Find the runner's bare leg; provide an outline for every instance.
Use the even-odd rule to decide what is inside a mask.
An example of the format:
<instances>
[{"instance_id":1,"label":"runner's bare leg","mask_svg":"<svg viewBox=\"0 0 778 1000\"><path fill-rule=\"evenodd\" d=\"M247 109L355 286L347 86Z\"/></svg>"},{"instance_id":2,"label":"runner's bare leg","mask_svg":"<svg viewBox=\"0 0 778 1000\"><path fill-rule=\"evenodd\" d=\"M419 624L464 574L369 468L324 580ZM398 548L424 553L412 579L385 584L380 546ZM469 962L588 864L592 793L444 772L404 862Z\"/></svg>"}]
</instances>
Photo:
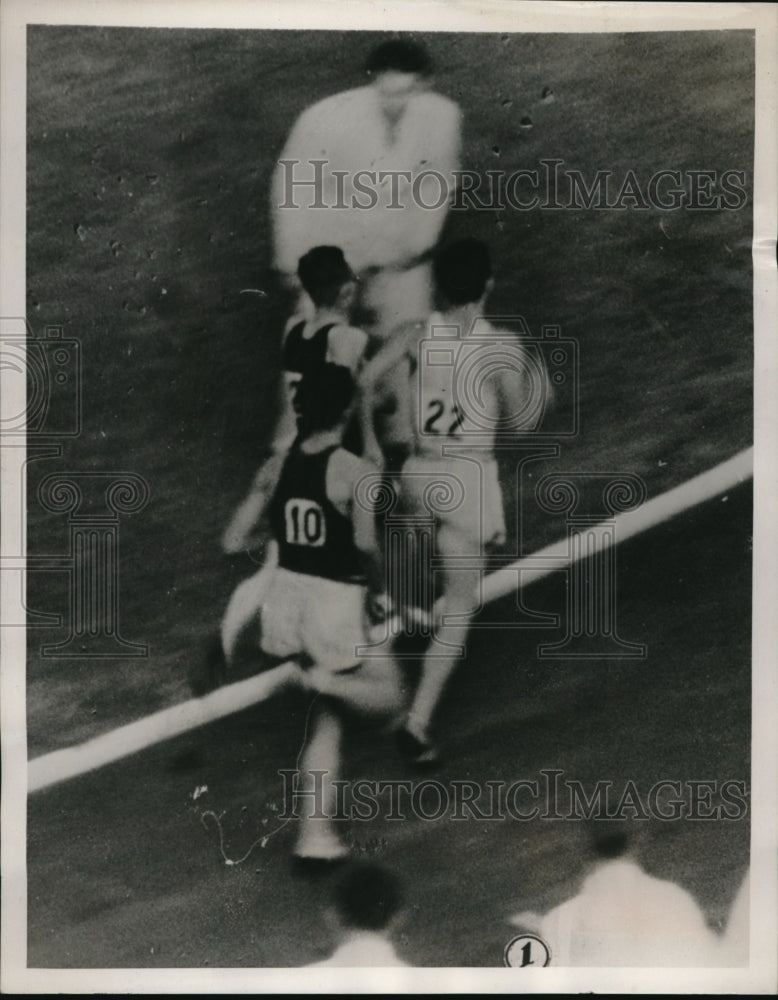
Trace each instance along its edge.
<instances>
[{"instance_id":1,"label":"runner's bare leg","mask_svg":"<svg viewBox=\"0 0 778 1000\"><path fill-rule=\"evenodd\" d=\"M434 624L434 634L423 660L420 680L406 720L406 726L411 733L421 739L427 739L434 715L451 675L462 658L471 620L476 606L476 596L480 575L479 570L457 569L453 556L477 554L481 547L473 540L450 527L442 527L439 533L438 546L444 561L444 602L439 602ZM459 620L454 623L444 623L449 616L456 616Z\"/></svg>"},{"instance_id":2,"label":"runner's bare leg","mask_svg":"<svg viewBox=\"0 0 778 1000\"><path fill-rule=\"evenodd\" d=\"M333 829L332 822L336 806L333 782L339 779L341 768L342 722L334 707L327 699L318 699L313 708L312 728L304 749L300 764L300 783L298 789L298 800L300 811L300 829L295 854L302 857L330 860L345 856L347 849ZM315 775L311 772L325 772Z\"/></svg>"}]
</instances>

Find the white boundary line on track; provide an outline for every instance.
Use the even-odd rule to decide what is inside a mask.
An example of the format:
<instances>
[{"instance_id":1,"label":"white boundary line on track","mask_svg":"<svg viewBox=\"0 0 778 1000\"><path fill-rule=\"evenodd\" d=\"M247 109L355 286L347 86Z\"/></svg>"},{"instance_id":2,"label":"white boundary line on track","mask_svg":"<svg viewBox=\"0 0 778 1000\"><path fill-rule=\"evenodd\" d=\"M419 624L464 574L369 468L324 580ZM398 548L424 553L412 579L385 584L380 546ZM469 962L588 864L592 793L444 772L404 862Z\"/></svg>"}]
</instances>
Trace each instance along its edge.
<instances>
[{"instance_id":1,"label":"white boundary line on track","mask_svg":"<svg viewBox=\"0 0 778 1000\"><path fill-rule=\"evenodd\" d=\"M251 678L221 688L201 698L192 699L157 712L75 746L51 752L30 761L28 767L28 794L83 774L166 740L268 699L291 679L290 664L283 664ZM635 510L617 515L611 523L616 524L616 542L620 543L740 484L753 476L753 448L748 448L723 463L648 501ZM577 559L570 551L582 552L584 547L571 547L566 538L493 573L483 581L482 597L485 602L495 600L563 568ZM556 563L538 567L537 561L554 557ZM588 558L597 552L592 549L584 553Z\"/></svg>"},{"instance_id":2,"label":"white boundary line on track","mask_svg":"<svg viewBox=\"0 0 778 1000\"><path fill-rule=\"evenodd\" d=\"M634 510L618 514L610 523L616 525L616 544L620 543L687 510L753 477L753 447L740 452L728 460L668 491L645 502ZM565 538L542 549L532 555L494 572L484 579L481 592L484 602L495 600L563 568L576 560L570 554L569 540ZM595 555L601 546L597 545L580 546L580 554L587 557ZM546 566L536 565L543 558L556 559L557 563ZM599 540L601 533L593 532ZM559 559L566 559L563 565Z\"/></svg>"}]
</instances>

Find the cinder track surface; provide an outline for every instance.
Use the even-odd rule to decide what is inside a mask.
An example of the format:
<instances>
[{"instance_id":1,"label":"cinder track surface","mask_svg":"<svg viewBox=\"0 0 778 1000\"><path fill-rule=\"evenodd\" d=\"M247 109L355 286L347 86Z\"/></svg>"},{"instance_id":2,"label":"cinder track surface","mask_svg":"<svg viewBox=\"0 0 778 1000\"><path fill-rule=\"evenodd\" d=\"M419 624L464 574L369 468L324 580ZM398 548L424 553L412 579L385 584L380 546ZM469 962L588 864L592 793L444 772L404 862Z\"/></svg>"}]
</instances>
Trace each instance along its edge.
<instances>
[{"instance_id":1,"label":"cinder track surface","mask_svg":"<svg viewBox=\"0 0 778 1000\"><path fill-rule=\"evenodd\" d=\"M280 331L288 305L272 281L267 210L271 166L297 113L316 99L361 82L359 67L378 34L30 28L28 32L28 317L36 332L57 323L83 347L83 432L65 445L62 458L29 464L29 552L35 556L67 551L67 518L44 512L37 502L37 484L52 471L125 470L145 477L152 497L143 512L121 519L120 626L124 638L149 644L147 659L91 660L44 658L40 646L65 639L65 629L31 629L27 648L28 748L31 757L76 743L190 696L186 675L236 583L253 568L247 558L220 558L217 538L250 481L273 417ZM306 703L290 695L31 798L28 817L29 966L291 966L323 955L328 945L318 913L324 886L293 877L288 865L291 824L236 866L225 867L209 808L221 816L227 856L239 857L272 826L282 791L278 768L292 766L302 738ZM524 314L533 332L552 322L580 345L580 429L555 458L535 463L521 522L522 554L560 537L564 526L532 505L531 484L547 471L627 472L642 476L652 497L733 455L752 441L751 199L738 211L472 211L452 213L447 233L480 235L492 245L496 271L495 314ZM534 779L551 767L580 782L681 780L749 780L751 491L743 487L619 549L618 610L621 636L649 646L646 661L538 661L542 631L477 630L440 715L447 761L436 775L441 781ZM478 170L539 169L542 158L558 158L591 181L599 168L613 171L618 187L629 169L643 186L656 170L744 170L750 187L753 143L753 36L746 31L655 35L429 36L440 90L460 102L466 121L465 166ZM436 822L378 820L351 828L356 848L395 867L406 880L410 906L399 946L409 961L428 964L500 965L511 911L552 905L575 889L583 859L581 825L558 820L455 822L446 817ZM694 892L714 925L720 925L748 859L748 818L735 822L649 822L639 847L649 870L675 878ZM407 777L387 740L362 738L349 758L357 776ZM66 574L30 573L28 605L68 616ZM563 579L557 576L526 591L529 606L558 613L564 608ZM486 610L492 620L509 621L518 614L512 597ZM511 517L516 515L515 482L506 456L504 482Z\"/></svg>"},{"instance_id":2,"label":"cinder track surface","mask_svg":"<svg viewBox=\"0 0 778 1000\"><path fill-rule=\"evenodd\" d=\"M749 815L733 820L689 820L690 781L713 781L712 808L720 810L723 781L750 782L750 489L742 487L620 548L618 611L621 636L648 645L645 661L536 661L536 644L558 633L497 630L477 630L440 716L446 762L428 775L408 773L387 737L354 733L348 755L348 775L371 780L440 781L452 806L436 821L413 818L406 792L399 799L404 820L390 820L387 796L372 822L342 822L356 855L373 858L397 871L405 882L409 906L398 944L407 961L421 965L499 965L511 931L505 919L520 909L545 909L575 892L586 863L584 822L542 816L571 814L565 781L579 781L590 795L599 781L611 782L607 808L614 813L630 780L647 812L648 790L661 779L682 782L685 818L636 820L638 854L651 873L676 880L695 895L713 927L721 928L748 861ZM304 731L306 708L303 698L284 696L32 797L28 806L29 958L30 967L292 966L322 957L330 943L321 918L328 880L301 878L289 865L296 823L279 824L284 788L279 769L293 767ZM539 781L540 796L519 795L516 808L528 814L536 803L541 813L534 819L455 820L453 781L471 780L482 786L481 811L490 814L487 781L511 783L520 779ZM527 589L527 606L557 611L565 595L559 578ZM543 797L544 771L559 770L560 794L554 801ZM508 598L489 610L502 621L515 612ZM438 796L430 789L422 801L422 809L434 814ZM219 815L224 839L222 854L217 823L209 811ZM254 842L272 833L264 848Z\"/></svg>"}]
</instances>

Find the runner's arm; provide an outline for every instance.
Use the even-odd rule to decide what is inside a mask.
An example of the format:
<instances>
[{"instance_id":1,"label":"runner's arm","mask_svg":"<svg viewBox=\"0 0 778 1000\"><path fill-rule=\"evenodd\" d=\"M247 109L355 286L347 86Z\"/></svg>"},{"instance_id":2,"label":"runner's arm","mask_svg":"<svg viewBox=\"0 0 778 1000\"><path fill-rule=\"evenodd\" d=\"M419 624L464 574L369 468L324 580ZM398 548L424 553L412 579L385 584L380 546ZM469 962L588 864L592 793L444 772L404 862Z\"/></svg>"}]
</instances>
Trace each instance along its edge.
<instances>
[{"instance_id":1,"label":"runner's arm","mask_svg":"<svg viewBox=\"0 0 778 1000\"><path fill-rule=\"evenodd\" d=\"M282 370L278 388L278 416L271 443L271 449L275 452L286 452L296 437L296 418L293 406L293 384L296 378L292 373ZM282 342L282 350L291 329L303 319L298 314L290 318L285 327Z\"/></svg>"},{"instance_id":2,"label":"runner's arm","mask_svg":"<svg viewBox=\"0 0 778 1000\"><path fill-rule=\"evenodd\" d=\"M282 454L274 453L263 465L255 477L250 492L236 510L222 535L222 548L225 554L234 554L255 548L262 542L262 536L258 529L263 516L276 487L284 459Z\"/></svg>"},{"instance_id":3,"label":"runner's arm","mask_svg":"<svg viewBox=\"0 0 778 1000\"><path fill-rule=\"evenodd\" d=\"M374 421L378 386L382 378L405 358L413 349L418 339L420 324L414 323L399 327L380 351L366 363L359 377L358 383L360 424L363 438L363 453L365 458L379 466L383 466L383 454L375 434L375 425Z\"/></svg>"},{"instance_id":4,"label":"runner's arm","mask_svg":"<svg viewBox=\"0 0 778 1000\"><path fill-rule=\"evenodd\" d=\"M383 551L376 527L375 511L372 505L365 502L369 490L361 490L357 494L357 482L367 476L373 476L375 484L378 485L379 469L373 463L360 459L357 481L355 480L352 494L353 498L351 507L354 543L360 552L369 590L374 594L386 592L387 586Z\"/></svg>"},{"instance_id":5,"label":"runner's arm","mask_svg":"<svg viewBox=\"0 0 778 1000\"><path fill-rule=\"evenodd\" d=\"M508 418L524 411L528 400L534 396L543 400L543 415L554 406L554 388L544 364L539 374L537 367L525 361L514 368L508 366L501 370L498 377L500 414L503 419ZM533 427L526 427L517 425L511 429L517 432L537 429ZM542 385L533 384L538 378L542 379ZM517 345L517 349L523 353L523 348Z\"/></svg>"}]
</instances>

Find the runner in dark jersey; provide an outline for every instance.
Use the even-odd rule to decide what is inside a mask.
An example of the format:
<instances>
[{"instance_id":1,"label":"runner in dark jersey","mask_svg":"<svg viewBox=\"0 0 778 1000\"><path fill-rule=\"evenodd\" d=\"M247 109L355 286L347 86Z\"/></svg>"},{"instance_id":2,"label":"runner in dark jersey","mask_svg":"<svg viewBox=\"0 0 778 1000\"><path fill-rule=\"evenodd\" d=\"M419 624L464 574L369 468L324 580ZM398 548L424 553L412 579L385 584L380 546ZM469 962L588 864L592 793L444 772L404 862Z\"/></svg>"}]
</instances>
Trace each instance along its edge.
<instances>
[{"instance_id":1,"label":"runner in dark jersey","mask_svg":"<svg viewBox=\"0 0 778 1000\"><path fill-rule=\"evenodd\" d=\"M302 377L295 396L299 435L286 455L273 455L258 473L254 488L234 518L233 529L249 548L265 514L278 547L278 564L269 583L261 611L263 652L302 665L298 683L327 697L319 700L300 763L299 802L303 810L296 854L302 858L333 859L345 855L346 849L335 832L330 818L334 815L333 783L340 771L341 711L344 705L364 715L384 717L398 713L403 699L397 665L388 656L363 659L361 649L368 645L367 582L379 588L384 580L373 509L355 499L358 485L367 477L378 477L378 470L340 445L354 389L353 379L343 366L327 365ZM312 800L309 794L317 788L314 771L324 771L320 799Z\"/></svg>"},{"instance_id":2,"label":"runner in dark jersey","mask_svg":"<svg viewBox=\"0 0 778 1000\"><path fill-rule=\"evenodd\" d=\"M346 367L354 377L360 368L368 341L367 333L349 324L349 314L356 294L356 280L340 249L332 246L318 246L309 251L299 262L298 275L315 308L312 317L294 315L286 325L282 349L282 385L281 412L273 440L273 450L285 450L294 438L295 428L292 403L295 388L303 374L317 370L326 363Z\"/></svg>"},{"instance_id":3,"label":"runner in dark jersey","mask_svg":"<svg viewBox=\"0 0 778 1000\"><path fill-rule=\"evenodd\" d=\"M328 499L326 485L328 465L339 445L333 444L313 453L306 452L298 445L293 445L286 457L270 508L270 526L279 546L278 566L291 571L348 583L365 583L365 576L359 553L353 541L353 528L351 518L343 513Z\"/></svg>"},{"instance_id":4,"label":"runner in dark jersey","mask_svg":"<svg viewBox=\"0 0 778 1000\"><path fill-rule=\"evenodd\" d=\"M328 362L329 348L329 334L338 324L332 321L317 328L315 323L309 324L304 318L290 328L284 340L282 351L282 365L284 372L301 376L305 372L320 367ZM303 336L308 328L314 331L310 336Z\"/></svg>"}]
</instances>

